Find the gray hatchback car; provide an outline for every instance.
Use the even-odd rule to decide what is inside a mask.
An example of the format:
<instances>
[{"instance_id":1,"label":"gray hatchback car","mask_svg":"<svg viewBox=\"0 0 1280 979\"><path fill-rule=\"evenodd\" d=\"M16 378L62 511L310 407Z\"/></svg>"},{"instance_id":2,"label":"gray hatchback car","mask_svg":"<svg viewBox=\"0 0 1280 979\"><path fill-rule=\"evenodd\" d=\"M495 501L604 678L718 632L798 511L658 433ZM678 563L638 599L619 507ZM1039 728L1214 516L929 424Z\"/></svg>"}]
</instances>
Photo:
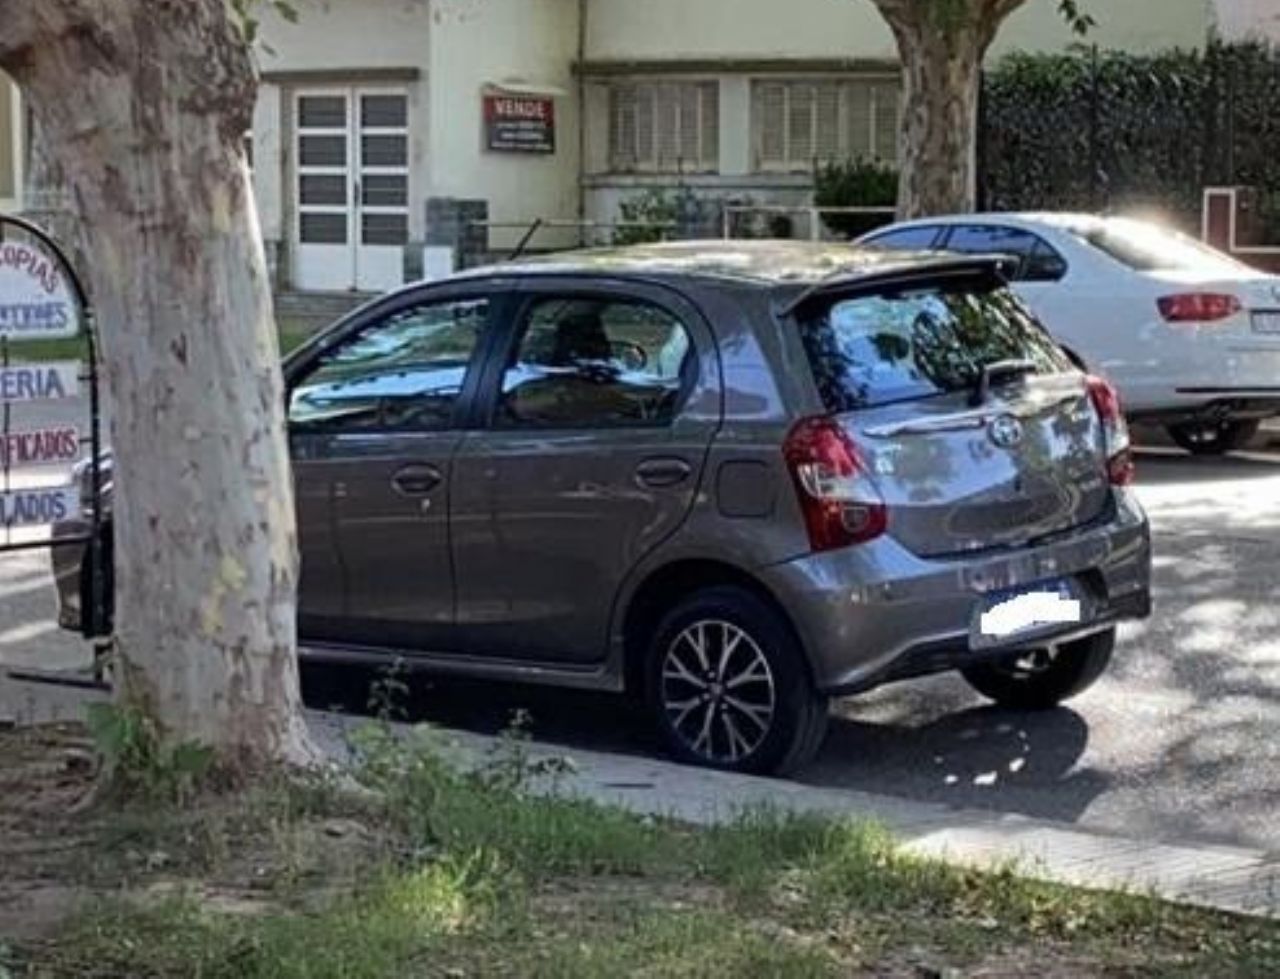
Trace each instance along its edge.
<instances>
[{"instance_id":1,"label":"gray hatchback car","mask_svg":"<svg viewBox=\"0 0 1280 979\"><path fill-rule=\"evenodd\" d=\"M1128 486L1133 474L1127 431L1113 389L1077 371L1004 284L998 258L896 254L800 243L714 242L564 254L409 287L363 307L292 355L286 365L302 566L299 619L304 657L371 664L399 659L432 671L633 693L644 698L666 746L683 761L739 771L786 772L804 764L822 743L829 699L915 676L956 669L982 694L1011 708L1048 709L1090 686L1110 661L1117 622L1150 614L1148 521ZM55 551L65 626L78 627L84 574L78 554Z\"/></svg>"}]
</instances>

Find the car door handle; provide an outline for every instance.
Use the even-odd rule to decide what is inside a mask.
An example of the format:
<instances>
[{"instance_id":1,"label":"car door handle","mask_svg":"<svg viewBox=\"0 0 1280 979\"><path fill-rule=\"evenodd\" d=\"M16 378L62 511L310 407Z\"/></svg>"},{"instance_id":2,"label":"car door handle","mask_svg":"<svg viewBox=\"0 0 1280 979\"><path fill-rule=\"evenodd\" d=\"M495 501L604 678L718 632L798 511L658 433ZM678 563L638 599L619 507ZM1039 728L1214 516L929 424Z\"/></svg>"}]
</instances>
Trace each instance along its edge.
<instances>
[{"instance_id":1,"label":"car door handle","mask_svg":"<svg viewBox=\"0 0 1280 979\"><path fill-rule=\"evenodd\" d=\"M429 495L441 482L443 477L439 469L433 465L409 465L397 471L391 478L391 485L398 494L408 497L417 497Z\"/></svg>"},{"instance_id":2,"label":"car door handle","mask_svg":"<svg viewBox=\"0 0 1280 979\"><path fill-rule=\"evenodd\" d=\"M652 488L662 488L678 485L688 479L692 472L692 467L684 460L677 458L658 458L644 461L636 468L636 479L641 485Z\"/></svg>"}]
</instances>

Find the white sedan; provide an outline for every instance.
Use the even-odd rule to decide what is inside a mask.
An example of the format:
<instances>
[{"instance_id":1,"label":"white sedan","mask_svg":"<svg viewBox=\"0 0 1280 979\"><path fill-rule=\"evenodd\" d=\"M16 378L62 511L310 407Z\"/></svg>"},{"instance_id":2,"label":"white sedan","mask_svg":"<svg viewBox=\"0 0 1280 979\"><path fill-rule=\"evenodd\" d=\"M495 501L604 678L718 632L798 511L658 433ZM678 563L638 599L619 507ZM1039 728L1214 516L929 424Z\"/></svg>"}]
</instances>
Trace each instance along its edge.
<instances>
[{"instance_id":1,"label":"white sedan","mask_svg":"<svg viewBox=\"0 0 1280 979\"><path fill-rule=\"evenodd\" d=\"M898 250L945 250L965 253L1006 254L1018 260L1010 275L1013 286L1072 357L1084 368L1105 375L1117 386L1131 418L1165 425L1176 443L1197 454L1219 454L1246 444L1266 417L1280 415L1280 278L1251 268L1179 232L1133 219L1075 214L1008 214L963 215L898 223L867 234L859 243Z\"/></svg>"}]
</instances>

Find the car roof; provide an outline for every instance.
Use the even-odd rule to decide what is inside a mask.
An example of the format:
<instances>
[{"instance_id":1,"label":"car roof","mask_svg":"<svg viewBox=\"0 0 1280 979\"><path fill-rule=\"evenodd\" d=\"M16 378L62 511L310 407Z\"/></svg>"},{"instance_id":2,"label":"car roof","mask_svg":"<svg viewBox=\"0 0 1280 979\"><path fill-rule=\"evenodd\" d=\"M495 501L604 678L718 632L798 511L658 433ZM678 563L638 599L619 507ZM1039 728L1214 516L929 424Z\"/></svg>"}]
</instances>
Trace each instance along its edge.
<instances>
[{"instance_id":1,"label":"car roof","mask_svg":"<svg viewBox=\"0 0 1280 979\"><path fill-rule=\"evenodd\" d=\"M775 240L739 240L711 239L562 252L468 270L453 278L464 280L471 277L577 275L709 280L770 287L808 287L834 279L847 282L954 267L960 260L955 256L926 251L889 252L846 243ZM972 265L972 256L962 261Z\"/></svg>"},{"instance_id":2,"label":"car roof","mask_svg":"<svg viewBox=\"0 0 1280 979\"><path fill-rule=\"evenodd\" d=\"M1075 212L1026 211L1022 212L985 212L952 214L918 218L894 223L871 231L867 237L873 237L886 231L914 227L970 225L979 224L1002 224L1010 226L1043 229L1047 227L1058 230L1085 230L1097 227L1118 216Z\"/></svg>"}]
</instances>

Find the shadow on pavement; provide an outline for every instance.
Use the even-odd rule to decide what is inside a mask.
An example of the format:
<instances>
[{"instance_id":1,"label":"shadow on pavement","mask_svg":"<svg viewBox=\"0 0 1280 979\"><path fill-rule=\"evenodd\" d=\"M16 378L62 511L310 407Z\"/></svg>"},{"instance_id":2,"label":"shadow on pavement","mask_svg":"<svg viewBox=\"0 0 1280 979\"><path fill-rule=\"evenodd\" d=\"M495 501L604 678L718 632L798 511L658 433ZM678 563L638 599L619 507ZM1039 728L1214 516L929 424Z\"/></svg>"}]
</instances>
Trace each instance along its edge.
<instances>
[{"instance_id":1,"label":"shadow on pavement","mask_svg":"<svg viewBox=\"0 0 1280 979\"><path fill-rule=\"evenodd\" d=\"M816 763L800 777L806 783L1062 819L1075 819L1108 784L1102 773L1073 771L1088 742L1088 727L1081 716L1068 708L1041 714L1024 714L989 708L964 709L915 727L908 717L884 723L847 716L862 703L850 700L837 706L826 745ZM541 741L563 747L650 756L659 751L642 708L622 696L502 684L412 677L407 680L408 694L398 707L395 718L490 735L503 731L517 711L528 712L532 733ZM369 688L380 679L376 671L309 664L303 670L304 694L310 707L374 717Z\"/></svg>"},{"instance_id":2,"label":"shadow on pavement","mask_svg":"<svg viewBox=\"0 0 1280 979\"><path fill-rule=\"evenodd\" d=\"M1079 713L1066 707L1050 712L1024 713L983 706L948 713L920 725L909 721L871 722L847 715L860 709L856 700L842 706L843 716L834 718L826 747L815 765L801 777L805 783L874 792L967 808L996 809L1029 816L1075 821L1111 783L1105 773L1077 767L1089 743L1089 726Z\"/></svg>"},{"instance_id":3,"label":"shadow on pavement","mask_svg":"<svg viewBox=\"0 0 1280 979\"><path fill-rule=\"evenodd\" d=\"M1176 450L1139 449L1137 455L1137 473L1139 486L1184 485L1202 483L1217 483L1255 478L1274 478L1280 474L1280 455L1268 455L1256 453L1234 454L1216 458L1197 458Z\"/></svg>"},{"instance_id":4,"label":"shadow on pavement","mask_svg":"<svg viewBox=\"0 0 1280 979\"><path fill-rule=\"evenodd\" d=\"M518 711L528 712L531 733L541 741L566 747L625 753L651 753L656 750L643 712L626 698L617 695L490 682L418 676L405 677L406 696L396 697L391 719L460 729L481 734L498 734L509 726ZM304 699L309 707L375 718L380 711L370 692L383 674L371 669L305 664L302 673Z\"/></svg>"}]
</instances>

